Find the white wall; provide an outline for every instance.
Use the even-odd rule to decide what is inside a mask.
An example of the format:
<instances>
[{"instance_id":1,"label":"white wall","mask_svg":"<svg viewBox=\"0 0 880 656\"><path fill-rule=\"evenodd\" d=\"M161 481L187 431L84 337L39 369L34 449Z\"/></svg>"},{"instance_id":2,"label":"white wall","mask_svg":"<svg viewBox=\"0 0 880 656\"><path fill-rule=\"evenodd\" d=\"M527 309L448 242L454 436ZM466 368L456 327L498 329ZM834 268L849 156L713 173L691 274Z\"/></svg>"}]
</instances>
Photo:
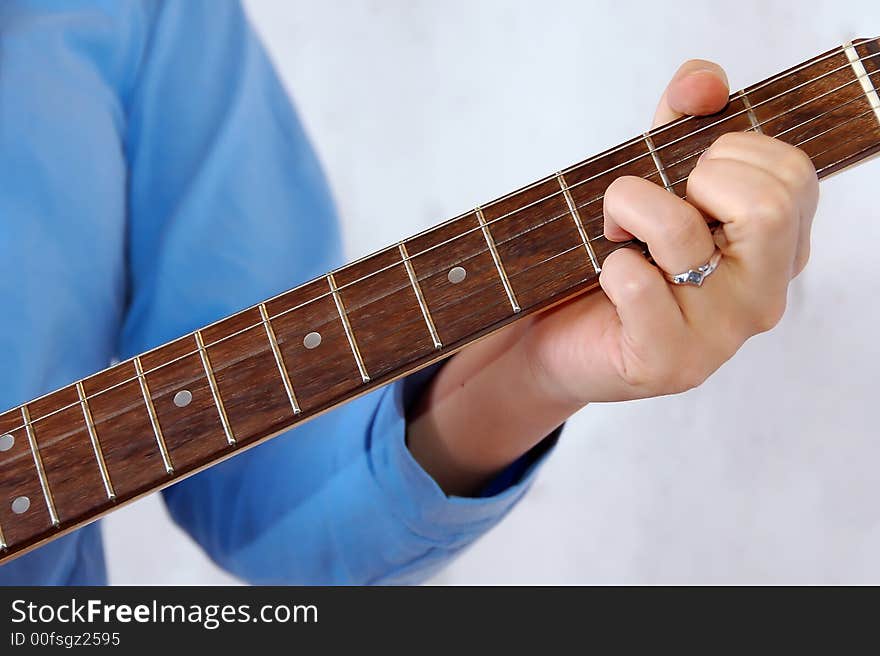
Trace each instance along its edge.
<instances>
[{"instance_id":1,"label":"white wall","mask_svg":"<svg viewBox=\"0 0 880 656\"><path fill-rule=\"evenodd\" d=\"M739 355L701 388L676 398L589 407L572 420L556 453L526 500L497 528L438 578L441 583L710 582L880 582L880 448L874 414L880 351L876 337L880 321L880 271L875 246L880 243L880 160L824 183L811 266L792 288L789 312L778 330L750 341ZM405 1L290 2L282 0L252 0L247 4L302 112L328 171L345 223L349 255L357 257L619 142L645 129L664 83L681 61L694 56L716 60L726 67L736 89L852 38L880 34L880 4L872 0L845 2L741 0L737 2ZM157 538L174 532L155 498L115 514L106 522L112 581L149 583L221 582L229 579L210 565L182 535L159 560L153 550Z\"/></svg>"}]
</instances>

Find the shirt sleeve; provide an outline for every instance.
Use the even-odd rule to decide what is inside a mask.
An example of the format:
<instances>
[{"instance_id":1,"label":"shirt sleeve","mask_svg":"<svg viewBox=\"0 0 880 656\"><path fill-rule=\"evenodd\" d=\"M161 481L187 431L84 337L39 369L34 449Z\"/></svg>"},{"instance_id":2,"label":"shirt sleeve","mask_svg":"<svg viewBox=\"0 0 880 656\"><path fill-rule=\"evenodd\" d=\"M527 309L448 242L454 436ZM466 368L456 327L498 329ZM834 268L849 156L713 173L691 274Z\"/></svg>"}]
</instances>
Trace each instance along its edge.
<instances>
[{"instance_id":1,"label":"shirt sleeve","mask_svg":"<svg viewBox=\"0 0 880 656\"><path fill-rule=\"evenodd\" d=\"M282 291L340 264L337 221L323 175L293 110L238 2L192 1L143 4L146 30L142 57L126 103L128 115L126 149L129 166L128 302L119 350L123 358L145 350ZM430 375L430 371L363 397L168 489L164 495L172 516L223 568L253 583L395 583L421 581L502 518L526 490L543 456L540 449L517 463L477 498L448 498L411 457L405 441L407 403Z\"/></svg>"}]
</instances>

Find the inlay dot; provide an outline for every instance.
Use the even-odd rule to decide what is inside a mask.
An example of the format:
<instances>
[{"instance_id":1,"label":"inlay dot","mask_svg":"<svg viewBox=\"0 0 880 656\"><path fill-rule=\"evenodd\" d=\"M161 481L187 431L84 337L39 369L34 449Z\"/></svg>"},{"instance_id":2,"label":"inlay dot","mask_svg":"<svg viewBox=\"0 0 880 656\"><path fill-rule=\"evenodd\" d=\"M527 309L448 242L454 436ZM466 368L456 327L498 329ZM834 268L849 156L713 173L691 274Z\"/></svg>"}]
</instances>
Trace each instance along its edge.
<instances>
[{"instance_id":1,"label":"inlay dot","mask_svg":"<svg viewBox=\"0 0 880 656\"><path fill-rule=\"evenodd\" d=\"M0 437L0 452L4 452L10 450L14 446L15 440L14 436L11 434L7 434Z\"/></svg>"},{"instance_id":2,"label":"inlay dot","mask_svg":"<svg viewBox=\"0 0 880 656\"><path fill-rule=\"evenodd\" d=\"M19 496L12 501L11 507L12 511L16 514L22 514L26 512L30 507L30 499L26 496Z\"/></svg>"},{"instance_id":3,"label":"inlay dot","mask_svg":"<svg viewBox=\"0 0 880 656\"><path fill-rule=\"evenodd\" d=\"M188 390L183 390L176 393L173 399L174 404L178 407L181 408L188 406L192 402L193 398L192 393Z\"/></svg>"},{"instance_id":4,"label":"inlay dot","mask_svg":"<svg viewBox=\"0 0 880 656\"><path fill-rule=\"evenodd\" d=\"M303 342L304 346L308 349L313 349L319 346L322 340L322 336L317 332L310 332L304 337Z\"/></svg>"},{"instance_id":5,"label":"inlay dot","mask_svg":"<svg viewBox=\"0 0 880 656\"><path fill-rule=\"evenodd\" d=\"M457 284L463 281L466 277L467 273L465 269L460 266L456 266L451 269L448 274L448 278L449 282L453 284Z\"/></svg>"}]
</instances>

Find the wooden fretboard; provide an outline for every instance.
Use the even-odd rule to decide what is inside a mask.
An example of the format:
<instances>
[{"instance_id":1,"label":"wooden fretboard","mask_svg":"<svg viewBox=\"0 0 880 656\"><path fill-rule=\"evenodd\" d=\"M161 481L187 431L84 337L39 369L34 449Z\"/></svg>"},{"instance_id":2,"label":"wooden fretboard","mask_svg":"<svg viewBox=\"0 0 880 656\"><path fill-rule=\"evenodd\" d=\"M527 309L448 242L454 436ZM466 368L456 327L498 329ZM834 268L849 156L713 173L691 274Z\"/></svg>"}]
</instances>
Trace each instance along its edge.
<instances>
[{"instance_id":1,"label":"wooden fretboard","mask_svg":"<svg viewBox=\"0 0 880 656\"><path fill-rule=\"evenodd\" d=\"M0 563L90 521L124 503L169 484L284 431L339 404L414 371L521 317L598 287L598 274L606 256L620 246L603 238L602 199L608 184L621 175L641 176L684 198L687 179L699 156L721 133L756 130L804 149L822 178L880 151L880 40L857 40L732 95L726 109L713 116L677 120L379 252L156 349L0 415Z\"/></svg>"}]
</instances>

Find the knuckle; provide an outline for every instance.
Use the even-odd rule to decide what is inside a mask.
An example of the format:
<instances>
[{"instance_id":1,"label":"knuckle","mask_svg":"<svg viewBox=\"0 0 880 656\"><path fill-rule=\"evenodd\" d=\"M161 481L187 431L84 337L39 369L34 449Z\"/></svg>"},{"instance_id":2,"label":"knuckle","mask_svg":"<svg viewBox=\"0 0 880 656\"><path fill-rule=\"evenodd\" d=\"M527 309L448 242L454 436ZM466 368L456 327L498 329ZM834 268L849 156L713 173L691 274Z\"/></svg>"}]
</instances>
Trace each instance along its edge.
<instances>
[{"instance_id":1,"label":"knuckle","mask_svg":"<svg viewBox=\"0 0 880 656\"><path fill-rule=\"evenodd\" d=\"M616 286L615 297L616 302L628 305L637 305L645 299L650 298L655 291L653 281L644 276L636 276L628 275L625 279L621 280Z\"/></svg>"},{"instance_id":2,"label":"knuckle","mask_svg":"<svg viewBox=\"0 0 880 656\"><path fill-rule=\"evenodd\" d=\"M694 209L687 209L666 219L657 225L658 237L661 241L678 246L687 246L693 243L698 237L698 229L704 221L701 215Z\"/></svg>"},{"instance_id":3,"label":"knuckle","mask_svg":"<svg viewBox=\"0 0 880 656\"><path fill-rule=\"evenodd\" d=\"M759 134L744 132L729 132L721 135L714 141L708 150L709 157L720 157L734 155L739 151L750 146L753 146L756 140L766 138Z\"/></svg>"},{"instance_id":4,"label":"knuckle","mask_svg":"<svg viewBox=\"0 0 880 656\"><path fill-rule=\"evenodd\" d=\"M633 301L637 301L647 296L649 292L649 285L647 285L645 280L640 278L628 278L621 286L621 294L628 300Z\"/></svg>"},{"instance_id":5,"label":"knuckle","mask_svg":"<svg viewBox=\"0 0 880 656\"><path fill-rule=\"evenodd\" d=\"M793 146L788 149L786 154L780 163L778 169L780 176L788 183L796 188L802 188L811 184L817 177L816 171L812 161L806 153L801 149Z\"/></svg>"},{"instance_id":6,"label":"knuckle","mask_svg":"<svg viewBox=\"0 0 880 656\"><path fill-rule=\"evenodd\" d=\"M759 199L755 201L751 208L751 218L762 226L776 230L787 229L792 225L797 214L797 206L792 196L780 182L779 184L768 184L760 195Z\"/></svg>"},{"instance_id":7,"label":"knuckle","mask_svg":"<svg viewBox=\"0 0 880 656\"><path fill-rule=\"evenodd\" d=\"M741 134L736 132L729 132L721 135L714 141L710 149L722 150L731 147L735 147L741 140Z\"/></svg>"},{"instance_id":8,"label":"knuckle","mask_svg":"<svg viewBox=\"0 0 880 656\"><path fill-rule=\"evenodd\" d=\"M788 163L791 168L799 177L806 178L811 178L815 177L816 173L814 165L811 159L802 148L792 147L790 151Z\"/></svg>"}]
</instances>

